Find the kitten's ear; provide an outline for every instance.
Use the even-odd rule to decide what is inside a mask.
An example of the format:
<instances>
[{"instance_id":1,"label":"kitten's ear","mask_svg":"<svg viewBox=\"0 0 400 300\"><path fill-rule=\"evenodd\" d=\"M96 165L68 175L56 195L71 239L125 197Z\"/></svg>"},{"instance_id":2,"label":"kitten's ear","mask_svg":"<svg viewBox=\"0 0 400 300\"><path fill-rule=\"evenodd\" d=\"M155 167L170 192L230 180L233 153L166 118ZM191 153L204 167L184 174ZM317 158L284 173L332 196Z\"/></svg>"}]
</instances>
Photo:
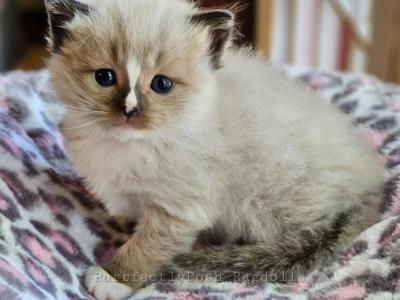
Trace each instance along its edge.
<instances>
[{"instance_id":1,"label":"kitten's ear","mask_svg":"<svg viewBox=\"0 0 400 300\"><path fill-rule=\"evenodd\" d=\"M49 46L52 52L58 52L63 44L63 41L66 36L67 32L64 26L73 19L77 14L86 15L89 13L90 7L86 4L73 0L45 0L47 11L49 23Z\"/></svg>"},{"instance_id":2,"label":"kitten's ear","mask_svg":"<svg viewBox=\"0 0 400 300\"><path fill-rule=\"evenodd\" d=\"M210 39L211 43L210 48L210 54L211 60L213 67L217 69L221 67L221 59L224 52L232 37L233 32L234 28L234 14L230 11L220 9L222 10L215 10L199 12L191 17L191 23L198 24L209 28Z\"/></svg>"}]
</instances>

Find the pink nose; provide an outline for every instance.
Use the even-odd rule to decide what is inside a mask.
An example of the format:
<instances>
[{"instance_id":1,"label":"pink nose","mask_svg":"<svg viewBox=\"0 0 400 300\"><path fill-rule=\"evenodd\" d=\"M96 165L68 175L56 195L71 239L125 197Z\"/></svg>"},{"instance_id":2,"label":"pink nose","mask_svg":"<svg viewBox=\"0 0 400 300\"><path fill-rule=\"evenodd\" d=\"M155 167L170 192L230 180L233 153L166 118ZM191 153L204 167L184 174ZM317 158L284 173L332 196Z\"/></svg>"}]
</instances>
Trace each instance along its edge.
<instances>
[{"instance_id":1,"label":"pink nose","mask_svg":"<svg viewBox=\"0 0 400 300\"><path fill-rule=\"evenodd\" d=\"M130 119L131 118L137 115L138 115L139 112L139 108L137 106L132 109L129 110L125 105L125 107L124 112L123 112L126 118Z\"/></svg>"},{"instance_id":2,"label":"pink nose","mask_svg":"<svg viewBox=\"0 0 400 300\"><path fill-rule=\"evenodd\" d=\"M139 108L138 103L135 97L130 96L129 95L125 101L124 112L123 112L124 114L128 119L133 117L139 113Z\"/></svg>"}]
</instances>

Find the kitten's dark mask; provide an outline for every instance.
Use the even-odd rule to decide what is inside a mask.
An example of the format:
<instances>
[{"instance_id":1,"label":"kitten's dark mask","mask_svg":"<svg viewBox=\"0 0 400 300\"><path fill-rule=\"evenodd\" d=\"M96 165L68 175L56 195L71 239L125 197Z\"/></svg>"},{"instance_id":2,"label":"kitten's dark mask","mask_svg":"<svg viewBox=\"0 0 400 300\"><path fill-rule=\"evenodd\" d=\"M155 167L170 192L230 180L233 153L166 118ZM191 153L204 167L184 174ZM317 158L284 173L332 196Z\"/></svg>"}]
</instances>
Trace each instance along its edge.
<instances>
[{"instance_id":1,"label":"kitten's dark mask","mask_svg":"<svg viewBox=\"0 0 400 300\"><path fill-rule=\"evenodd\" d=\"M108 88L116 85L118 81L117 74L111 69L100 69L95 71L95 78L98 85L104 88ZM165 95L170 92L173 86L173 80L165 75L156 75L153 79L150 85L152 90L156 93L160 95ZM126 100L122 102L124 103L116 105L122 105L123 113L128 120L140 114L141 110L140 103L137 103L137 105L129 105Z\"/></svg>"},{"instance_id":2,"label":"kitten's dark mask","mask_svg":"<svg viewBox=\"0 0 400 300\"><path fill-rule=\"evenodd\" d=\"M104 1L94 2L107 7L90 7L74 0L47 0L49 20L49 47L53 55L50 60L49 67L56 90L65 103L76 110L87 113L81 119L100 120L101 126L109 128L122 125L138 130L160 128L164 125L183 120L186 111L195 111L198 100L203 94L210 98L207 90L214 71L222 66L222 56L230 39L233 29L233 16L230 12L222 10L208 11L199 11L190 4L185 5L181 15L173 17L164 24L166 18L174 14L175 7L185 2L174 0L167 2L163 0L115 0L114 5ZM157 20L158 12L154 11L155 21L151 18L155 4L165 5L165 16ZM151 28L156 21L160 22L155 33ZM142 10L142 14L134 15L139 6ZM131 8L131 12L124 10L127 6ZM139 26L143 26L142 31L136 31ZM173 2L176 6L166 6ZM178 35L174 31L181 29ZM147 3L153 3L147 7ZM208 100L203 99L200 103Z\"/></svg>"}]
</instances>

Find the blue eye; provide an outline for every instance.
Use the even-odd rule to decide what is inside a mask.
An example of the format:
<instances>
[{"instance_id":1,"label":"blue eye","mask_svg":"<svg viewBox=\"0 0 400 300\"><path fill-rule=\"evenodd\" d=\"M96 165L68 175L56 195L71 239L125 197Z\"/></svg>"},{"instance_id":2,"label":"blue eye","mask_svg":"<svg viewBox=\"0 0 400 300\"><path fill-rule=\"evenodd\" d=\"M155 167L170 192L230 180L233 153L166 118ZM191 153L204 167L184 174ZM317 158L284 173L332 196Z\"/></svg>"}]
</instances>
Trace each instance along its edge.
<instances>
[{"instance_id":1,"label":"blue eye","mask_svg":"<svg viewBox=\"0 0 400 300\"><path fill-rule=\"evenodd\" d=\"M151 86L152 90L159 94L164 94L168 93L171 89L173 85L173 81L171 79L164 75L156 75L152 81Z\"/></svg>"},{"instance_id":2,"label":"blue eye","mask_svg":"<svg viewBox=\"0 0 400 300\"><path fill-rule=\"evenodd\" d=\"M114 71L110 69L100 69L95 71L95 78L97 82L100 86L107 87L114 85L116 82L116 75Z\"/></svg>"}]
</instances>

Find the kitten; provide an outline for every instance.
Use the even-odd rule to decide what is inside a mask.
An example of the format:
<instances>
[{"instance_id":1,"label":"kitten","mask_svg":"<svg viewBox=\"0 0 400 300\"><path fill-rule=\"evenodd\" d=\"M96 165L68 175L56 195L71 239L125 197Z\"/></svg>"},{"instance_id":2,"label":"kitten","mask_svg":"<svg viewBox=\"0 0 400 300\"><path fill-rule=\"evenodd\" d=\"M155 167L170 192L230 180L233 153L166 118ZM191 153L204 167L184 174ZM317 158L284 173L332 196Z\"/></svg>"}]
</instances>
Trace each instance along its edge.
<instances>
[{"instance_id":1,"label":"kitten","mask_svg":"<svg viewBox=\"0 0 400 300\"><path fill-rule=\"evenodd\" d=\"M334 255L375 219L384 177L383 167L375 154L342 114L300 84L292 81L245 49L235 49L231 46L234 30L234 14L226 10L201 10L192 3L182 0L98 0L88 4L69 0L47 0L50 27L48 44L52 54L49 64L52 82L57 93L68 109L65 119L66 145L76 168L85 178L90 189L101 199L112 214L138 219L136 232L107 266L89 268L86 277L87 288L99 299L121 299L151 281L162 269L171 267L179 274L211 275L218 280L232 280L256 282L260 279L281 282L298 279L318 267L328 264ZM208 233L219 238L220 245L196 251L192 249L199 235ZM105 274L112 274L112 280L106 280Z\"/></svg>"}]
</instances>

